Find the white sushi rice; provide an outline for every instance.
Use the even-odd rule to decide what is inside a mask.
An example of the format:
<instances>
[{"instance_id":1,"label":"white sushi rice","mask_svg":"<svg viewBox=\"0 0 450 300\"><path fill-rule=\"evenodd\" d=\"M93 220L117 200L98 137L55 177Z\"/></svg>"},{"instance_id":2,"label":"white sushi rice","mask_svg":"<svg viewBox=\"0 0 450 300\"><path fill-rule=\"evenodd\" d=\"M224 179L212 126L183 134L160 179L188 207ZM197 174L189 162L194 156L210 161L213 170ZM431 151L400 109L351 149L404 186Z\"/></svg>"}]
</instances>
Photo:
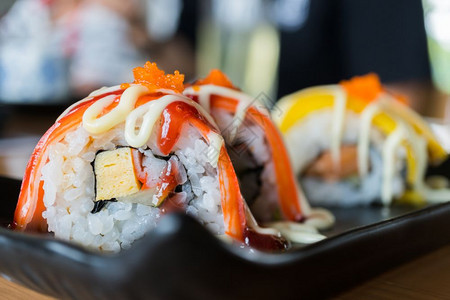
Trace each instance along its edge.
<instances>
[{"instance_id":1,"label":"white sushi rice","mask_svg":"<svg viewBox=\"0 0 450 300\"><path fill-rule=\"evenodd\" d=\"M123 125L119 125L109 131L100 135L92 136L81 126L72 132L68 133L63 140L50 146L48 150L48 161L42 170L42 179L44 183L44 204L46 208L42 216L47 220L49 232L54 232L56 238L72 241L85 246L103 251L114 252L129 248L134 241L144 236L146 232L156 227L162 215L160 208L134 203L110 202L98 213L91 213L94 206L95 192L95 177L91 163L94 161L96 153L101 150L112 150L119 146L128 146L124 138L124 130ZM218 173L206 156L208 145L196 130L189 126L185 126L179 140L175 146L174 152L188 173L181 172L181 176L185 176L191 183L189 190L185 190L177 195L186 200L191 199L187 206L186 213L196 218L215 234L224 234L224 227ZM158 159L154 158L150 149L139 149L146 154L142 164L153 160L153 166ZM155 145L150 141L148 147L154 150L154 154L159 154ZM150 140L156 140L155 134Z\"/></svg>"},{"instance_id":2,"label":"white sushi rice","mask_svg":"<svg viewBox=\"0 0 450 300\"><path fill-rule=\"evenodd\" d=\"M309 201L314 205L342 206L365 205L381 198L382 184L382 161L381 157L384 135L373 127L370 134L371 148L369 157L371 169L368 175L362 178L353 178L354 180L347 180L336 182L330 182L311 177L301 176L306 167L318 157L322 152L330 149L332 137L332 110L324 109L306 117L291 128L285 135L285 139L295 173L300 177L301 184ZM360 119L358 115L352 112L346 112L342 141L342 144L348 144L353 145L357 144ZM396 174L393 181L392 190L394 198L400 196L404 190L404 181L401 173L405 167L404 162L405 150L400 146L397 156Z\"/></svg>"}]
</instances>

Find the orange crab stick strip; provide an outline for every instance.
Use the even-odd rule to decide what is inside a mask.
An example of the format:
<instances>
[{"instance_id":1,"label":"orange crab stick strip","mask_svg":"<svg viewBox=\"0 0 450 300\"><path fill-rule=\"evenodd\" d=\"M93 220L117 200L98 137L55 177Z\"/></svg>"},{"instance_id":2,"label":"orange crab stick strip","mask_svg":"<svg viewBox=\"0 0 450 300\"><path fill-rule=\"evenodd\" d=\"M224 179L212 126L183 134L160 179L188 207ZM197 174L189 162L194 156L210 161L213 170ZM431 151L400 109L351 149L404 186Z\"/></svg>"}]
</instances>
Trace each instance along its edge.
<instances>
[{"instance_id":1,"label":"orange crab stick strip","mask_svg":"<svg viewBox=\"0 0 450 300\"><path fill-rule=\"evenodd\" d=\"M64 116L55 123L44 135L40 140L34 150L26 168L14 217L13 228L18 230L41 231L46 231L47 225L41 214L45 209L43 201L44 190L43 189L43 182L40 178L42 168L47 161L46 151L49 145L63 139L67 133L79 125L83 114L90 105L99 99L111 95L118 95L124 91L119 90L114 92L104 94L94 97L90 100L82 102L74 107Z\"/></svg>"},{"instance_id":2,"label":"orange crab stick strip","mask_svg":"<svg viewBox=\"0 0 450 300\"><path fill-rule=\"evenodd\" d=\"M284 215L288 220L295 221L299 221L303 218L303 214L298 197L297 186L287 150L284 146L284 142L278 130L269 118L253 107L251 107L248 113L255 121L259 126L263 127L266 134L266 137L272 151L272 155L276 174L279 200L282 211Z\"/></svg>"},{"instance_id":3,"label":"orange crab stick strip","mask_svg":"<svg viewBox=\"0 0 450 300\"><path fill-rule=\"evenodd\" d=\"M267 116L254 107L249 107L246 115L263 128L266 135L267 141L270 146L272 153L272 159L274 163L275 170L275 174L277 181L279 205L286 219L293 221L301 221L303 217L303 214L298 197L296 182L293 173L288 154L286 148L282 146L284 143L278 130ZM214 107L223 109L233 113L236 111L238 104L237 100L214 95L211 98L211 107Z\"/></svg>"},{"instance_id":4,"label":"orange crab stick strip","mask_svg":"<svg viewBox=\"0 0 450 300\"><path fill-rule=\"evenodd\" d=\"M244 201L240 192L239 183L230 159L226 151L224 145L220 150L219 162L218 163L220 188L222 198L221 200L226 233L236 239L243 241L244 237L244 232L247 228L244 206Z\"/></svg>"}]
</instances>

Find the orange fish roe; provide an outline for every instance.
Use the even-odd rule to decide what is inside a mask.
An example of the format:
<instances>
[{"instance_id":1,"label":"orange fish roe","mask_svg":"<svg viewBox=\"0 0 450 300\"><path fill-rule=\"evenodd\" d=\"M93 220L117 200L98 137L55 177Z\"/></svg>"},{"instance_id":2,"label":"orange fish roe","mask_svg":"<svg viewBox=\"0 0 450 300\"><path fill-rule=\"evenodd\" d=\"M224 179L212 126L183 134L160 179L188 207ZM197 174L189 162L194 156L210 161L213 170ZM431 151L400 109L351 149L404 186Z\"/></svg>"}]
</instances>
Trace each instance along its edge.
<instances>
[{"instance_id":1,"label":"orange fish roe","mask_svg":"<svg viewBox=\"0 0 450 300\"><path fill-rule=\"evenodd\" d=\"M133 69L133 73L135 79L133 83L143 85L147 87L151 92L155 91L159 89L170 89L176 92L181 93L184 89L184 74L180 74L178 70L173 73L175 74L168 74L166 75L164 71L159 69L156 63L147 62L143 67L137 67ZM125 83L121 85L122 90L127 88L131 85L129 83Z\"/></svg>"},{"instance_id":2,"label":"orange fish roe","mask_svg":"<svg viewBox=\"0 0 450 300\"><path fill-rule=\"evenodd\" d=\"M340 83L349 95L370 102L374 100L378 97L379 93L383 92L383 88L381 84L380 80L377 74L373 73L366 74L368 75L358 76L354 77L349 80L345 80L340 82ZM405 105L410 105L407 97L401 94L395 93L390 93L397 101Z\"/></svg>"},{"instance_id":3,"label":"orange fish roe","mask_svg":"<svg viewBox=\"0 0 450 300\"><path fill-rule=\"evenodd\" d=\"M223 72L217 69L212 69L208 75L204 79L200 79L198 80L194 83L194 87L200 85L204 85L211 84L224 87L235 89L237 89Z\"/></svg>"},{"instance_id":4,"label":"orange fish roe","mask_svg":"<svg viewBox=\"0 0 450 300\"><path fill-rule=\"evenodd\" d=\"M342 85L348 95L362 99L370 102L376 99L377 97L383 90L381 83L378 76L374 73L370 73L366 75L354 77L349 80L340 81L340 85Z\"/></svg>"}]
</instances>

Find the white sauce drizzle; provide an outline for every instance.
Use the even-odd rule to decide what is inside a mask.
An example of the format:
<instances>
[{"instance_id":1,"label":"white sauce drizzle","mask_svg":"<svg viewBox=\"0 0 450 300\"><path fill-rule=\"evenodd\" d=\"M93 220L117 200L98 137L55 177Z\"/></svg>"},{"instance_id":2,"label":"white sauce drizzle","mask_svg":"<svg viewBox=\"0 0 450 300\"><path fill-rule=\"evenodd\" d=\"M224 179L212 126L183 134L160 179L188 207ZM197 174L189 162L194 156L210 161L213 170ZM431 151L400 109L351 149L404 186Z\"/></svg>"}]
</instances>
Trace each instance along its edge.
<instances>
[{"instance_id":1,"label":"white sauce drizzle","mask_svg":"<svg viewBox=\"0 0 450 300\"><path fill-rule=\"evenodd\" d=\"M119 84L115 86L109 87L103 87L90 93L88 96L81 100L75 103L70 106L58 117L56 121L58 121L65 116L75 107L85 102L92 100L94 97L99 95L117 91L121 89Z\"/></svg>"},{"instance_id":2,"label":"white sauce drizzle","mask_svg":"<svg viewBox=\"0 0 450 300\"><path fill-rule=\"evenodd\" d=\"M176 101L180 101L180 98L174 95L167 95L162 97L156 101L151 101L142 105L131 111L126 119L125 132L125 138L129 145L136 148L140 147L146 144L151 135L154 126L160 117L165 108L170 104ZM142 117L142 123L140 126L137 135L136 133L137 121Z\"/></svg>"},{"instance_id":3,"label":"white sauce drizzle","mask_svg":"<svg viewBox=\"0 0 450 300\"><path fill-rule=\"evenodd\" d=\"M247 221L247 225L258 233L260 234L267 235L282 236L292 242L297 243L310 244L325 239L326 237L320 234L316 228L310 224L300 224L295 222L285 221L265 223L264 228L259 226L253 216L245 201L244 202L244 207L246 215Z\"/></svg>"},{"instance_id":4,"label":"white sauce drizzle","mask_svg":"<svg viewBox=\"0 0 450 300\"><path fill-rule=\"evenodd\" d=\"M265 109L261 109L266 106L257 99L259 98L253 98L239 91L229 88L215 85L210 84L204 85L186 88L183 93L186 95L191 95L198 96L198 100L201 106L203 106L210 113L210 100L212 95L215 95L238 100L238 105L232 121L233 126L230 131L230 143L234 140L236 136L238 128L240 127L245 118L245 115L247 111L252 105L264 114L269 115L269 112Z\"/></svg>"},{"instance_id":5,"label":"white sauce drizzle","mask_svg":"<svg viewBox=\"0 0 450 300\"><path fill-rule=\"evenodd\" d=\"M137 99L142 96L148 93L150 91L145 86L139 85L133 85L126 89L122 94L118 105L106 114L98 118L98 116L103 110L106 107L112 103L114 99L109 99L110 97L103 98L92 104L85 112L83 116L83 126L89 133L97 134L105 132L125 120L130 112L134 109Z\"/></svg>"},{"instance_id":6,"label":"white sauce drizzle","mask_svg":"<svg viewBox=\"0 0 450 300\"><path fill-rule=\"evenodd\" d=\"M395 175L395 162L396 150L401 143L404 138L405 132L406 131L404 123L397 123L397 127L387 138L383 146L382 152L383 162L383 171L382 186L381 199L383 204L388 205L392 200L392 182Z\"/></svg>"},{"instance_id":7,"label":"white sauce drizzle","mask_svg":"<svg viewBox=\"0 0 450 300\"><path fill-rule=\"evenodd\" d=\"M117 106L109 112L98 118L98 115L109 105L114 101L115 96L107 96L95 102L87 109L83 115L83 127L89 132L93 134L97 134L105 132L117 125L125 121L125 139L130 146L138 148L144 145L150 137L155 124L159 119L164 109L170 104L174 102L184 102L196 108L202 116L206 118L208 122L218 130L218 128L213 119L199 104L184 96L173 92L158 99L154 100L135 108L135 104L139 97L148 93L148 89L142 85L134 84L125 90L121 97ZM212 131L207 136L210 148L207 154L213 167L217 167L220 151L223 144L223 140L221 136ZM136 125L139 117L143 117L142 123L136 135ZM158 92L163 92L166 90L158 90Z\"/></svg>"},{"instance_id":8,"label":"white sauce drizzle","mask_svg":"<svg viewBox=\"0 0 450 300\"><path fill-rule=\"evenodd\" d=\"M335 218L331 212L326 209L320 208L313 208L310 213L305 221L304 224L312 226L320 230L322 230L329 229L335 222Z\"/></svg>"},{"instance_id":9,"label":"white sauce drizzle","mask_svg":"<svg viewBox=\"0 0 450 300\"><path fill-rule=\"evenodd\" d=\"M126 119L125 130L125 139L131 146L136 148L140 147L146 143L150 137L155 123L158 121L165 108L170 104L174 102L183 102L195 107L201 113L206 117L209 122L215 126L213 119L206 113L202 107L190 99L183 96L180 99L180 95L166 95L157 100L151 101L142 105L130 112ZM207 155L213 167L217 167L220 151L223 144L223 138L218 134L212 131L207 135L207 138L210 146L208 150ZM142 117L142 123L137 134L136 135L137 120Z\"/></svg>"},{"instance_id":10,"label":"white sauce drizzle","mask_svg":"<svg viewBox=\"0 0 450 300\"><path fill-rule=\"evenodd\" d=\"M326 238L326 236L322 235L318 231L315 227L305 223L301 224L301 223L286 221L281 221L279 222L272 222L264 224L264 226L268 226L276 229L280 231L283 236L292 242L297 243L309 244L317 242Z\"/></svg>"},{"instance_id":11,"label":"white sauce drizzle","mask_svg":"<svg viewBox=\"0 0 450 300\"><path fill-rule=\"evenodd\" d=\"M450 201L450 189L448 188L434 189L428 188L430 187L423 186L421 187L421 191L427 201L431 203L442 203Z\"/></svg>"},{"instance_id":12,"label":"white sauce drizzle","mask_svg":"<svg viewBox=\"0 0 450 300\"><path fill-rule=\"evenodd\" d=\"M359 130L357 150L358 156L358 168L360 177L363 177L367 175L369 167L368 166L369 159L370 137L370 133L372 121L376 114L378 114L380 110L379 102L374 102L370 104L362 111L360 119L361 121Z\"/></svg>"},{"instance_id":13,"label":"white sauce drizzle","mask_svg":"<svg viewBox=\"0 0 450 300\"><path fill-rule=\"evenodd\" d=\"M335 164L335 167L338 166L338 162L340 157L340 151L343 132L344 123L346 112L346 100L347 96L345 90L340 86L336 86L332 91L334 94L334 103L332 125L331 131L332 133L332 138L330 146L331 155Z\"/></svg>"},{"instance_id":14,"label":"white sauce drizzle","mask_svg":"<svg viewBox=\"0 0 450 300\"><path fill-rule=\"evenodd\" d=\"M335 222L335 218L332 213L325 209L317 208L312 208L306 199L307 199L303 192L297 184L297 193L299 196L300 206L302 209L304 214L307 218L304 223L305 224L321 230L330 228Z\"/></svg>"}]
</instances>

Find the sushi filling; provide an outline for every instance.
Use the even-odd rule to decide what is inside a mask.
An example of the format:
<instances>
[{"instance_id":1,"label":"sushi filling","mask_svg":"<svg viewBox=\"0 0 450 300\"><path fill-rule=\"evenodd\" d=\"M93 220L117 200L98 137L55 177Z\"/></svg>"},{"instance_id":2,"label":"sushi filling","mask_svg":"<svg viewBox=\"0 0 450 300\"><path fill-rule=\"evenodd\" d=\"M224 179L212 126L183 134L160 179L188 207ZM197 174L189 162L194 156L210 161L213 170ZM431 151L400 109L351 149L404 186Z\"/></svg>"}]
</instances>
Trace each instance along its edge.
<instances>
[{"instance_id":1,"label":"sushi filling","mask_svg":"<svg viewBox=\"0 0 450 300\"><path fill-rule=\"evenodd\" d=\"M325 181L333 182L358 176L357 145L343 145L340 150L340 156L338 161L334 161L330 150L324 151L312 162L309 165L304 171L302 176L305 176L323 179Z\"/></svg>"},{"instance_id":2,"label":"sushi filling","mask_svg":"<svg viewBox=\"0 0 450 300\"><path fill-rule=\"evenodd\" d=\"M159 207L169 198L175 197L179 207L186 198L186 192L182 195L175 195L178 193L183 193L183 186L188 180L185 168L176 155L173 154L167 157L157 157L149 150L140 150L129 147L121 147L113 150L106 151L102 151L97 154L93 164L96 184L96 194L94 204L94 208L90 213L96 213L102 210L108 202L137 203L155 207Z\"/></svg>"}]
</instances>

